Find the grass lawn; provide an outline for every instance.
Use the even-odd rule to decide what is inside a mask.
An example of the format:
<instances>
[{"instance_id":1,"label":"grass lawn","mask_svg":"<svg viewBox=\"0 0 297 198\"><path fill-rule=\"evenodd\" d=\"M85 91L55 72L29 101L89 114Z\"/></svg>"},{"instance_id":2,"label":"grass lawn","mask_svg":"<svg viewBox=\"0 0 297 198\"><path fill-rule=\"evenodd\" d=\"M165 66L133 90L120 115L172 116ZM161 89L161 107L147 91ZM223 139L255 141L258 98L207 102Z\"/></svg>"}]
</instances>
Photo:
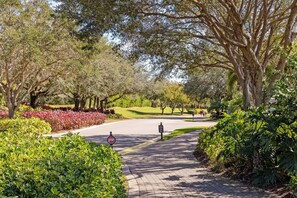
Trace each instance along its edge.
<instances>
[{"instance_id":1,"label":"grass lawn","mask_svg":"<svg viewBox=\"0 0 297 198\"><path fill-rule=\"evenodd\" d=\"M183 128L177 129L172 132L169 134L163 137L163 141L169 140L170 139L174 137L175 137L188 133L198 130L201 130L209 127L205 126L198 126L200 127L195 127Z\"/></svg>"},{"instance_id":2,"label":"grass lawn","mask_svg":"<svg viewBox=\"0 0 297 198\"><path fill-rule=\"evenodd\" d=\"M147 118L159 116L163 116L161 114L161 110L160 108L144 107L132 107L128 108L114 107L115 112L121 114L126 118ZM171 115L171 110L170 108L166 108L164 111L164 115ZM177 108L174 112L174 115L181 115L179 110ZM186 113L185 115L187 115Z\"/></svg>"}]
</instances>

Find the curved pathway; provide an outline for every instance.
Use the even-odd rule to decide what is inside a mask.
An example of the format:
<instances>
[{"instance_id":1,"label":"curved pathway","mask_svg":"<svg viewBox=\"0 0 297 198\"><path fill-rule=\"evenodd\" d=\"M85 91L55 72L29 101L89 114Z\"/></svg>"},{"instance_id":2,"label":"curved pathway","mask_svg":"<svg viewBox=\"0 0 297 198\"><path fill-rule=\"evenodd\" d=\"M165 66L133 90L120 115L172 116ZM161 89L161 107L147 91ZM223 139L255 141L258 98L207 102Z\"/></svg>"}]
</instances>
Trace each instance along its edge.
<instances>
[{"instance_id":1,"label":"curved pathway","mask_svg":"<svg viewBox=\"0 0 297 198\"><path fill-rule=\"evenodd\" d=\"M179 128L195 126L213 126L215 122L206 121L201 117L196 117L194 122L185 122L183 117L162 117L164 118L128 120L91 127L74 131L73 132L85 136L87 140L107 145L106 140L111 130L117 139L114 149L122 153L124 161L126 165L124 171L127 176L129 187L128 197L152 198L157 197L174 197L178 198L189 197L277 197L269 193L255 188L251 188L238 182L229 180L210 172L201 164L196 160L192 154L197 143L197 138L198 132L191 133L162 142L154 142L159 138L158 127L161 121L163 123L165 132L169 132ZM54 137L58 137L64 134L55 134Z\"/></svg>"},{"instance_id":2,"label":"curved pathway","mask_svg":"<svg viewBox=\"0 0 297 198\"><path fill-rule=\"evenodd\" d=\"M277 197L277 196L256 188L249 187L241 183L224 178L211 172L195 159L192 153L194 150L197 143L197 137L198 133L197 131L163 142L158 142L142 148L134 152L124 155L124 160L129 168L128 174L129 188L128 197L152 198L157 197L174 197L178 198L189 197L249 197L253 198L272 197Z\"/></svg>"},{"instance_id":3,"label":"curved pathway","mask_svg":"<svg viewBox=\"0 0 297 198\"><path fill-rule=\"evenodd\" d=\"M137 119L125 120L117 122L103 124L73 131L73 133L78 133L82 136L86 137L87 140L102 144L107 144L106 139L109 135L111 130L117 141L114 145L114 150L120 151L140 144L159 137L161 136L158 132L158 125L162 122L164 126L164 132L168 133L176 129L181 128L197 126L212 126L216 123L212 121L205 121L203 117L195 117L195 122L185 122L184 119L186 118L190 118L192 117L180 116L173 117L166 116L168 117L160 117L153 119ZM52 134L50 135L56 138L64 134Z\"/></svg>"}]
</instances>

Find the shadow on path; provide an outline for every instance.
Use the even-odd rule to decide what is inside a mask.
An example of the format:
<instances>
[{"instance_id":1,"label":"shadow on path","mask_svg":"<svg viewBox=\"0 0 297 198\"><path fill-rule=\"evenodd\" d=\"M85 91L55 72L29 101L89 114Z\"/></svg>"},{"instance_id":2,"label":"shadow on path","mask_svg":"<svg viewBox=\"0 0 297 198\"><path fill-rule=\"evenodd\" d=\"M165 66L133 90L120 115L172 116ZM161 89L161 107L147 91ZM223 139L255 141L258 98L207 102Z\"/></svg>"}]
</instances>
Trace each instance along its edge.
<instances>
[{"instance_id":1,"label":"shadow on path","mask_svg":"<svg viewBox=\"0 0 297 198\"><path fill-rule=\"evenodd\" d=\"M254 197L276 197L259 189L250 187L235 181L232 181L226 178L223 178L209 171L193 157L192 152L195 148L197 141L197 136L198 132L194 132L163 142L159 142L140 149L138 151L124 155L124 159L135 179L134 185L138 185L138 192L130 194L130 197Z\"/></svg>"},{"instance_id":2,"label":"shadow on path","mask_svg":"<svg viewBox=\"0 0 297 198\"><path fill-rule=\"evenodd\" d=\"M128 135L116 134L118 135L113 135L115 136L117 141L116 142L113 146L114 149L119 152L127 148L129 148L140 144L153 139L159 136L159 134L153 135ZM86 137L86 140L89 141L96 142L94 143L109 145L107 142L107 138L109 135L109 134L107 135L100 135L90 136Z\"/></svg>"}]
</instances>

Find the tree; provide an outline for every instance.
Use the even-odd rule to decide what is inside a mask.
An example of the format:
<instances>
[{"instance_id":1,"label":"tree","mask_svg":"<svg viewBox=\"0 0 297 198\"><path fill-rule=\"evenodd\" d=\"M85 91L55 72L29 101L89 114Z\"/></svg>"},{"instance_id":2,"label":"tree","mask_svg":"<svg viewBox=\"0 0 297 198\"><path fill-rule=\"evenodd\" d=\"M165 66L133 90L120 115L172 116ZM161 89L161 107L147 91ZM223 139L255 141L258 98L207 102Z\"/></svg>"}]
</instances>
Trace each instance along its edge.
<instances>
[{"instance_id":1,"label":"tree","mask_svg":"<svg viewBox=\"0 0 297 198\"><path fill-rule=\"evenodd\" d=\"M66 78L62 79L60 84L66 95L73 99L75 106L74 110L85 110L86 99L90 99L89 105L91 106L92 97L94 99L94 108L100 107L101 112L106 108L107 104L112 102L124 96L124 95L134 93L142 88L142 82L143 82L141 73L129 62L112 51L111 46L107 44L105 40L102 39L94 45L95 49L90 55L88 51L82 50L81 60L77 62L77 64ZM113 101L108 101L109 98L113 98Z\"/></svg>"},{"instance_id":2,"label":"tree","mask_svg":"<svg viewBox=\"0 0 297 198\"><path fill-rule=\"evenodd\" d=\"M100 40L103 34L110 29L121 20L120 15L122 11L117 5L118 1L116 0L102 0L98 1L80 0L52 0L57 3L56 12L60 13L64 16L73 20L74 20L78 27L80 27L79 30L74 32L77 37L84 41L86 41L90 44L85 47L91 47L92 43L96 43L96 41Z\"/></svg>"},{"instance_id":3,"label":"tree","mask_svg":"<svg viewBox=\"0 0 297 198\"><path fill-rule=\"evenodd\" d=\"M29 94L30 98L30 105L32 108L36 108L37 106L37 102L40 97L44 97L49 95L50 93L54 91L55 86L53 84L53 79L50 79L46 81L37 86L31 90Z\"/></svg>"},{"instance_id":4,"label":"tree","mask_svg":"<svg viewBox=\"0 0 297 198\"><path fill-rule=\"evenodd\" d=\"M291 46L296 37L297 29L296 17L297 13L297 0L265 0L261 1L249 0L228 1L218 0L211 1L203 0L168 1L164 0L157 1L141 0L126 0L124 1L113 1L108 4L108 8L113 7L116 19L120 16L123 20L116 20L117 25L113 26L122 38L123 44L132 43L134 48L128 48L130 54L134 58L149 58L159 70L161 75L166 75L175 68L188 70L197 67L218 67L227 69L236 74L236 78L243 94L244 104L245 109L252 105L258 106L267 101L274 84L279 77L279 71L286 71L287 63L287 57L291 51ZM68 0L68 2L75 2L78 9L73 9L72 15L87 19L91 19L89 25L96 25L93 20L102 20L102 16L90 15L86 18L81 14L81 10L90 10L96 13L96 6L100 6L102 2L98 1L91 4L86 0ZM103 29L98 26L99 31Z\"/></svg>"},{"instance_id":5,"label":"tree","mask_svg":"<svg viewBox=\"0 0 297 198\"><path fill-rule=\"evenodd\" d=\"M219 100L225 96L227 91L227 75L225 70L220 68L214 68L206 69L202 70L201 68L196 68L196 69L188 73L185 84L185 93L186 93L199 104L202 100L208 98L214 100Z\"/></svg>"},{"instance_id":6,"label":"tree","mask_svg":"<svg viewBox=\"0 0 297 198\"><path fill-rule=\"evenodd\" d=\"M190 100L188 96L184 93L182 93L178 101L178 107L181 113L181 115L183 115L185 107L185 105L189 104L190 102Z\"/></svg>"},{"instance_id":7,"label":"tree","mask_svg":"<svg viewBox=\"0 0 297 198\"><path fill-rule=\"evenodd\" d=\"M175 109L178 105L184 105L184 103L188 102L187 96L184 94L183 90L183 86L179 84L175 83L172 83L168 85L164 91L164 96L165 102L166 100L168 104L171 109L171 114L173 114Z\"/></svg>"},{"instance_id":8,"label":"tree","mask_svg":"<svg viewBox=\"0 0 297 198\"><path fill-rule=\"evenodd\" d=\"M154 78L146 82L146 84L144 88L144 93L146 97L147 98L151 100L151 107L155 107L160 106L160 107L162 111L162 116L167 105L166 106L166 102L164 98L164 91L169 83L169 82L163 79L164 80L158 80Z\"/></svg>"},{"instance_id":9,"label":"tree","mask_svg":"<svg viewBox=\"0 0 297 198\"><path fill-rule=\"evenodd\" d=\"M0 1L0 22L1 26L0 31L0 90L3 96L8 109L10 118L14 117L15 111L19 105L32 90L52 77L59 75L64 71L68 61L74 57L74 53L72 45L72 39L67 28L67 22L56 15L45 0L36 0L26 1L15 0L11 1Z\"/></svg>"},{"instance_id":10,"label":"tree","mask_svg":"<svg viewBox=\"0 0 297 198\"><path fill-rule=\"evenodd\" d=\"M118 30L124 37L133 42L136 50L134 54L136 57L147 56L159 66L162 72L166 74L174 68L187 69L198 67L222 67L235 73L239 84L242 90L245 110L251 105L258 106L267 101L267 97L272 88L275 81L278 77L276 70L285 71L287 63L287 56L290 52L292 43L296 39L297 27L296 19L297 11L297 0L271 0L257 1L249 0L227 1L217 0L213 1L201 0L173 1L146 1L130 0L130 4L125 1L121 6L129 5L132 14L126 13L122 28Z\"/></svg>"}]
</instances>

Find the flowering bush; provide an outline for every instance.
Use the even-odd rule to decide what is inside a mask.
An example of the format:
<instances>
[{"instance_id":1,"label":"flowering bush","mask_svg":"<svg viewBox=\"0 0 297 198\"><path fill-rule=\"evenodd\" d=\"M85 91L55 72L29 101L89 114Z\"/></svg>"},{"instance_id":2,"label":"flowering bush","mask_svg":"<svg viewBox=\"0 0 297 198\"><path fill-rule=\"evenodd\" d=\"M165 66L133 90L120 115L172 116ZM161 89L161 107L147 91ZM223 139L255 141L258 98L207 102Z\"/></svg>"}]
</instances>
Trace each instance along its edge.
<instances>
[{"instance_id":1,"label":"flowering bush","mask_svg":"<svg viewBox=\"0 0 297 198\"><path fill-rule=\"evenodd\" d=\"M47 112L26 112L21 115L28 118L32 117L36 117L46 121L46 122L50 123L53 132L55 132L63 130L76 129L93 125L98 125L104 123L106 117L104 114L96 112L83 112L63 111L51 111Z\"/></svg>"}]
</instances>

